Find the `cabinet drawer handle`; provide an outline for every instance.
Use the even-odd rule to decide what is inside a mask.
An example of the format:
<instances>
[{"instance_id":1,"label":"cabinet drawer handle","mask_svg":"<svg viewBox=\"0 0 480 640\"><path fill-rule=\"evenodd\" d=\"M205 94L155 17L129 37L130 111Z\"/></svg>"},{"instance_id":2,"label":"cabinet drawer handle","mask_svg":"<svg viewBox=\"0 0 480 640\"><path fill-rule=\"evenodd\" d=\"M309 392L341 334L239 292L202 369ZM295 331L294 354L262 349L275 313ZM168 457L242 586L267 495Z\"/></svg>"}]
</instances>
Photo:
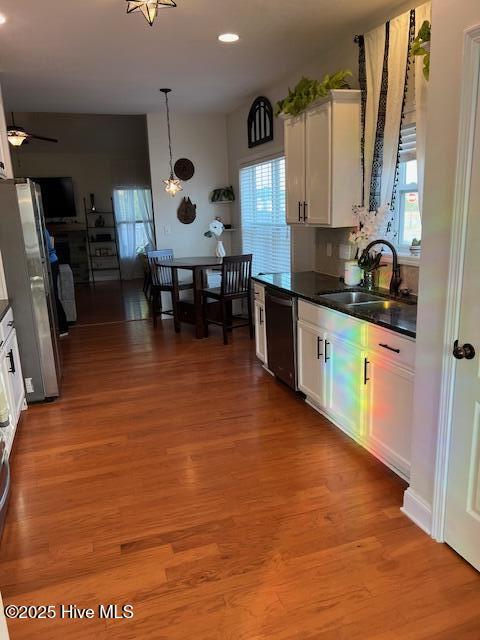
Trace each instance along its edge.
<instances>
[{"instance_id":1,"label":"cabinet drawer handle","mask_svg":"<svg viewBox=\"0 0 480 640\"><path fill-rule=\"evenodd\" d=\"M298 219L300 223L301 220L301 203L299 200L298 205Z\"/></svg>"},{"instance_id":2,"label":"cabinet drawer handle","mask_svg":"<svg viewBox=\"0 0 480 640\"><path fill-rule=\"evenodd\" d=\"M15 367L15 363L13 354L13 350L11 349L8 353L6 357L10 360L10 366L11 368L9 370L10 373L15 374L16 370Z\"/></svg>"},{"instance_id":3,"label":"cabinet drawer handle","mask_svg":"<svg viewBox=\"0 0 480 640\"><path fill-rule=\"evenodd\" d=\"M367 358L364 358L364 384L365 386L370 379L368 376L368 366L370 363Z\"/></svg>"},{"instance_id":4,"label":"cabinet drawer handle","mask_svg":"<svg viewBox=\"0 0 480 640\"><path fill-rule=\"evenodd\" d=\"M400 353L400 349L392 347L391 347L387 344L379 343L379 346L388 350L394 352L398 354Z\"/></svg>"},{"instance_id":5,"label":"cabinet drawer handle","mask_svg":"<svg viewBox=\"0 0 480 640\"><path fill-rule=\"evenodd\" d=\"M323 354L323 353L320 352L320 345L322 341L322 340L318 335L317 337L317 359L319 360Z\"/></svg>"},{"instance_id":6,"label":"cabinet drawer handle","mask_svg":"<svg viewBox=\"0 0 480 640\"><path fill-rule=\"evenodd\" d=\"M324 342L324 358L325 364L330 358L330 356L328 356L327 348L330 343L325 339Z\"/></svg>"},{"instance_id":7,"label":"cabinet drawer handle","mask_svg":"<svg viewBox=\"0 0 480 640\"><path fill-rule=\"evenodd\" d=\"M306 222L307 214L307 210L308 204L305 202L303 202L303 221Z\"/></svg>"}]
</instances>

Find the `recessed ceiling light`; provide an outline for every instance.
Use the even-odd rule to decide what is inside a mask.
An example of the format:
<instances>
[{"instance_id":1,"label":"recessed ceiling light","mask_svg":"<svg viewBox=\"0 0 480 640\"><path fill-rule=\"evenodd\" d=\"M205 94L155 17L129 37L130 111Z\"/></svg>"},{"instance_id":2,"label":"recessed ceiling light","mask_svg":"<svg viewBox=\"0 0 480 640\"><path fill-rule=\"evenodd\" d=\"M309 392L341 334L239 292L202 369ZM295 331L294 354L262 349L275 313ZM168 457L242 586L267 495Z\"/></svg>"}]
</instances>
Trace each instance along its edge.
<instances>
[{"instance_id":1,"label":"recessed ceiling light","mask_svg":"<svg viewBox=\"0 0 480 640\"><path fill-rule=\"evenodd\" d=\"M225 43L231 43L235 42L239 40L239 36L237 34L231 33L225 33L218 36L218 40Z\"/></svg>"},{"instance_id":2,"label":"recessed ceiling light","mask_svg":"<svg viewBox=\"0 0 480 640\"><path fill-rule=\"evenodd\" d=\"M0 25L6 23L6 17L2 14L0 14Z\"/></svg>"}]
</instances>

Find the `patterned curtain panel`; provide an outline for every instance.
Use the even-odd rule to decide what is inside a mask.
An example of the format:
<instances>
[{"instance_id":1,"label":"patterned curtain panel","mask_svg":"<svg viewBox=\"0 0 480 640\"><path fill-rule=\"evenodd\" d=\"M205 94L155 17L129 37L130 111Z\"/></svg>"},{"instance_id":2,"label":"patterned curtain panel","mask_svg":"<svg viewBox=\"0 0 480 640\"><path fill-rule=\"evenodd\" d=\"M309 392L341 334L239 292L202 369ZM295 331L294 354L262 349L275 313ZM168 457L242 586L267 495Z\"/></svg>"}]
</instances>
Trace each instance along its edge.
<instances>
[{"instance_id":1,"label":"patterned curtain panel","mask_svg":"<svg viewBox=\"0 0 480 640\"><path fill-rule=\"evenodd\" d=\"M427 98L427 90L428 84L423 73L423 59L420 55L415 58L415 101L416 123L416 141L419 203L420 212L422 214L425 158L426 126ZM425 20L431 22L431 3L429 2L415 9L415 31L417 32Z\"/></svg>"},{"instance_id":2,"label":"patterned curtain panel","mask_svg":"<svg viewBox=\"0 0 480 640\"><path fill-rule=\"evenodd\" d=\"M424 7L431 7L429 3L416 10L408 11L359 38L360 85L363 93L362 108L363 131L362 138L363 184L363 204L373 210L385 205L393 206L395 186L398 164L400 136L409 72L409 47L415 36L417 10L423 23Z\"/></svg>"}]
</instances>

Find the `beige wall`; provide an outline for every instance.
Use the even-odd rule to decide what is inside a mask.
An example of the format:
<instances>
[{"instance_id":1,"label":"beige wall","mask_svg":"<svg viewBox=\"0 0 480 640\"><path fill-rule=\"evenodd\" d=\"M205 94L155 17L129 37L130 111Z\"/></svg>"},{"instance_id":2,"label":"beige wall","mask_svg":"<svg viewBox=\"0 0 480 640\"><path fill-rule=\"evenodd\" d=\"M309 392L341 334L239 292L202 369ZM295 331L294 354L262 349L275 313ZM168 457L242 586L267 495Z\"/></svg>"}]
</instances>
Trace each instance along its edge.
<instances>
[{"instance_id":1,"label":"beige wall","mask_svg":"<svg viewBox=\"0 0 480 640\"><path fill-rule=\"evenodd\" d=\"M257 158L283 152L284 146L282 120L276 119L274 123L274 141L248 150L247 137L247 117L250 106L254 98L259 95L266 95L273 105L287 94L288 87L293 87L303 75L320 79L326 74L342 68L350 69L353 73L351 84L352 88L358 88L358 47L353 40L355 34L365 32L408 9L422 3L423 0L413 0L406 3L392 3L392 10L373 16L362 24L356 25L356 29L347 38L339 39L335 47L302 67L296 74L273 86L260 88L247 102L227 117L228 157L230 181L238 193L238 175L241 164L255 161ZM337 275L343 274L343 261L334 258L330 260L318 255L319 249L328 242L332 242L334 256L338 256L338 241L345 236L335 230L310 228L305 230L292 227L292 270L316 269ZM238 200L232 212L234 222L238 224L240 213Z\"/></svg>"},{"instance_id":2,"label":"beige wall","mask_svg":"<svg viewBox=\"0 0 480 640\"><path fill-rule=\"evenodd\" d=\"M411 490L430 507L432 503L438 422L442 360L445 349L450 349L452 345L444 345L444 330L446 307L446 288L448 273L451 228L456 167L458 126L461 93L463 32L466 25L473 26L480 24L480 3L476 0L464 0L460 3L453 0L432 0L432 51L429 96L422 249L420 277L416 362L416 375L412 451Z\"/></svg>"},{"instance_id":3,"label":"beige wall","mask_svg":"<svg viewBox=\"0 0 480 640\"><path fill-rule=\"evenodd\" d=\"M150 186L148 151L145 116L33 113L15 113L16 123L35 133L59 139L58 145L37 140L12 151L15 177L73 177L78 223L84 224L83 197L89 198L90 192L95 194L97 209L111 210L110 198L114 187L130 185Z\"/></svg>"},{"instance_id":4,"label":"beige wall","mask_svg":"<svg viewBox=\"0 0 480 640\"><path fill-rule=\"evenodd\" d=\"M155 222L158 248L172 248L176 256L214 255L216 245L215 240L203 237L210 221L219 215L227 223L230 219L229 205L214 205L209 202L209 195L213 189L226 186L228 182L227 169L226 117L222 115L180 115L172 112L172 136L174 160L183 157L189 158L195 166L195 173L192 179L183 183L184 190L173 198L165 193L162 180L169 177L169 154L165 112L147 114L148 137ZM195 221L188 225L182 224L177 217L177 210L184 196L189 197L193 203L197 205L197 216ZM221 236L229 253L231 233L227 232Z\"/></svg>"}]
</instances>

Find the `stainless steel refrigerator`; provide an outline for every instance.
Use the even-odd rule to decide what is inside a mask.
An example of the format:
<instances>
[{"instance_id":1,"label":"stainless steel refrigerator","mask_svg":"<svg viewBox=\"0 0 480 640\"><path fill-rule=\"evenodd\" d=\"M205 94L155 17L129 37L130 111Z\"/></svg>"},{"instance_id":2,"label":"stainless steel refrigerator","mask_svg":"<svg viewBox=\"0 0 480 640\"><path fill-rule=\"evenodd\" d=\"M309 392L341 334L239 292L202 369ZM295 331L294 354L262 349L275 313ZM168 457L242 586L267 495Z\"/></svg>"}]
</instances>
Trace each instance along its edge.
<instances>
[{"instance_id":1,"label":"stainless steel refrigerator","mask_svg":"<svg viewBox=\"0 0 480 640\"><path fill-rule=\"evenodd\" d=\"M23 373L25 380L27 403L54 398L59 395L59 384L61 376L61 367L55 304L49 258L45 245L45 225L41 200L40 188L30 180L9 180L0 182L0 243L9 298L13 311Z\"/></svg>"}]
</instances>

